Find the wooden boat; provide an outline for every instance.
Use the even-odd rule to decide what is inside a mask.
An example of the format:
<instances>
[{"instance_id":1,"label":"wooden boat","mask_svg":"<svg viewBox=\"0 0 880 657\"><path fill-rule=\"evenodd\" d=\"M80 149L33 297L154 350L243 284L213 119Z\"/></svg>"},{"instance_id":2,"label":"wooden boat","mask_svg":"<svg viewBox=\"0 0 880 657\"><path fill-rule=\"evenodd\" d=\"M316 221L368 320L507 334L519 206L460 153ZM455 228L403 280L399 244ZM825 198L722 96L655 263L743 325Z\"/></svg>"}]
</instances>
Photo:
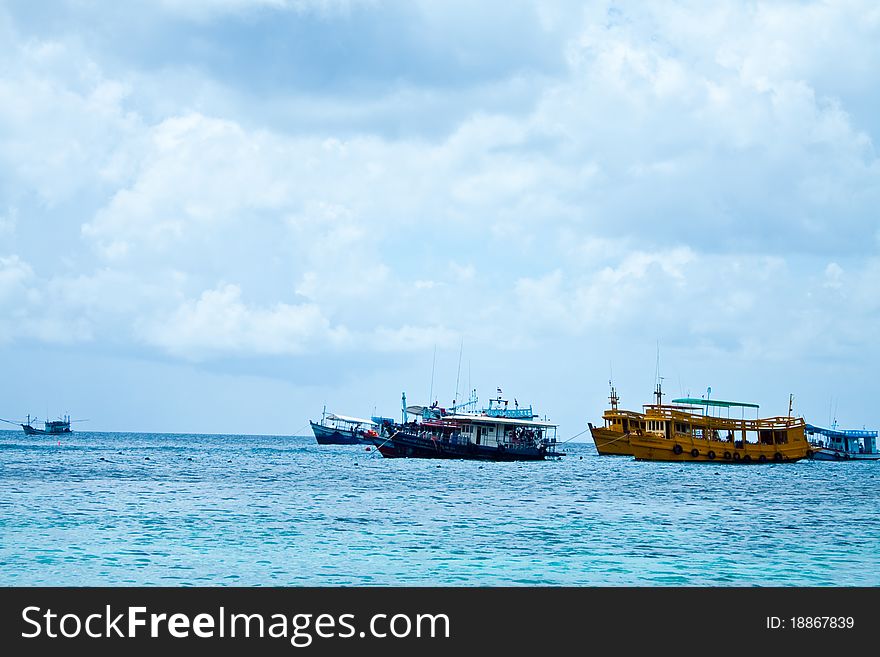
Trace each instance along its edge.
<instances>
[{"instance_id":1,"label":"wooden boat","mask_svg":"<svg viewBox=\"0 0 880 657\"><path fill-rule=\"evenodd\" d=\"M331 413L327 415L325 406L322 416L321 423L309 421L318 445L339 445L372 444L371 438L378 435L373 421L361 418Z\"/></svg>"},{"instance_id":2,"label":"wooden boat","mask_svg":"<svg viewBox=\"0 0 880 657\"><path fill-rule=\"evenodd\" d=\"M857 461L880 460L880 451L877 447L877 440L878 432L869 430L845 430L837 429L836 422L829 429L807 424L805 428L806 435L814 450L813 458L819 460L844 461Z\"/></svg>"},{"instance_id":3,"label":"wooden boat","mask_svg":"<svg viewBox=\"0 0 880 657\"><path fill-rule=\"evenodd\" d=\"M612 408L603 415L605 428L590 427L599 454L630 454L638 461L722 462L736 464L785 463L813 457L815 450L804 437L806 424L801 417L792 417L790 404L788 416L748 419L744 417L746 409L759 409L757 404L718 400L689 398L674 399L670 405L662 402L662 390L659 383L655 391L655 404L645 404L643 412L623 411L618 408L616 396L612 387ZM731 417L730 411L741 410L741 418Z\"/></svg>"},{"instance_id":4,"label":"wooden boat","mask_svg":"<svg viewBox=\"0 0 880 657\"><path fill-rule=\"evenodd\" d=\"M407 407L405 393L403 399L402 423L383 418L378 436L372 439L380 453L387 458L428 458L503 461L532 461L564 456L564 452L557 452L556 425L538 418L531 408L508 408L508 403L500 398L490 401L488 407L477 412L469 412L454 406L448 410L433 405L429 407ZM409 421L409 415L416 409L421 411L414 420Z\"/></svg>"}]
</instances>

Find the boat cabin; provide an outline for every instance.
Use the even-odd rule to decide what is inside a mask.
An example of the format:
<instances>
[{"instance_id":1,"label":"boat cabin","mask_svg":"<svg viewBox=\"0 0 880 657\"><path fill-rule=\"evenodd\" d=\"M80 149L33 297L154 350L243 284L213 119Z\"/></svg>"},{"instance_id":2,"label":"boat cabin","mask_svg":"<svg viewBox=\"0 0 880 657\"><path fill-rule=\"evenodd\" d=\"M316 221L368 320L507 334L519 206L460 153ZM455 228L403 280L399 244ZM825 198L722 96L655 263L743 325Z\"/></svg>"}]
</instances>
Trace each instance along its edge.
<instances>
[{"instance_id":1,"label":"boat cabin","mask_svg":"<svg viewBox=\"0 0 880 657\"><path fill-rule=\"evenodd\" d=\"M547 422L506 417L495 417L469 414L447 416L444 420L450 439L490 447L516 447L556 443L556 425Z\"/></svg>"},{"instance_id":2,"label":"boat cabin","mask_svg":"<svg viewBox=\"0 0 880 657\"><path fill-rule=\"evenodd\" d=\"M370 428L375 424L372 420L332 413L322 416L322 425L328 428L354 432L358 431L361 427Z\"/></svg>"},{"instance_id":3,"label":"boat cabin","mask_svg":"<svg viewBox=\"0 0 880 657\"><path fill-rule=\"evenodd\" d=\"M805 429L805 433L812 444L841 452L855 454L877 454L877 431L863 430L849 430L829 429L808 424Z\"/></svg>"}]
</instances>

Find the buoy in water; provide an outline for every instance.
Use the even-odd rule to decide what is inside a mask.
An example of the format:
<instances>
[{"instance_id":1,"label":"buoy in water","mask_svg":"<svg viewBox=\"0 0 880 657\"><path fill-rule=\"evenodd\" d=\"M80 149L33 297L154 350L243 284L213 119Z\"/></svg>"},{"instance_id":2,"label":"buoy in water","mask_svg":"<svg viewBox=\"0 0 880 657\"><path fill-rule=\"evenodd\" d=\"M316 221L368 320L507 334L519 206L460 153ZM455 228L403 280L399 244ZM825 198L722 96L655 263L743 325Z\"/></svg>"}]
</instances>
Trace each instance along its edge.
<instances>
[{"instance_id":1,"label":"buoy in water","mask_svg":"<svg viewBox=\"0 0 880 657\"><path fill-rule=\"evenodd\" d=\"M365 449L365 451L369 452L370 450L371 452L371 447L369 446L368 445Z\"/></svg>"}]
</instances>

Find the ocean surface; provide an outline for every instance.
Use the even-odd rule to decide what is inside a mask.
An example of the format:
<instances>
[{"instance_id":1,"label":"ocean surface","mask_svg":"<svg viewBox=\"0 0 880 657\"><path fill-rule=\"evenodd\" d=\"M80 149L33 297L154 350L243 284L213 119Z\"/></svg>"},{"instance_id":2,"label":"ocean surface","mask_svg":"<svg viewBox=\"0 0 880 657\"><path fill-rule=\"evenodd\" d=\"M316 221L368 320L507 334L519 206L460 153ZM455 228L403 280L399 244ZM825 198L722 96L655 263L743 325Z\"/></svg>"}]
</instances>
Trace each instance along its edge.
<instances>
[{"instance_id":1,"label":"ocean surface","mask_svg":"<svg viewBox=\"0 0 880 657\"><path fill-rule=\"evenodd\" d=\"M360 585L544 586L880 586L880 463L804 462L758 466L640 463L625 457L598 457L591 443L566 444L568 455L559 460L525 463L386 459L362 446L318 446L311 437L76 432L60 439L0 430L0 585L122 586L127 585L351 586Z\"/></svg>"}]
</instances>

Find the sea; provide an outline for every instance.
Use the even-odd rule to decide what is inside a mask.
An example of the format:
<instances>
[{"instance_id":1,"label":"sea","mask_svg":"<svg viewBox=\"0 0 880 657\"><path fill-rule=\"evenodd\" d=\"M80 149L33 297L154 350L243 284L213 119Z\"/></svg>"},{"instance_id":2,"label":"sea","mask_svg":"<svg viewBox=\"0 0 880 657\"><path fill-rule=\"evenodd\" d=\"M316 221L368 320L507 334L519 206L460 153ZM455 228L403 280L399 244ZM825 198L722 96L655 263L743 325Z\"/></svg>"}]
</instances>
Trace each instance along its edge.
<instances>
[{"instance_id":1,"label":"sea","mask_svg":"<svg viewBox=\"0 0 880 657\"><path fill-rule=\"evenodd\" d=\"M567 443L564 457L540 462L489 463L453 460L387 459L365 446L318 446L311 436L205 435L77 432L60 438L0 430L0 586L659 586L880 586L880 462L846 463L812 461L747 466L637 462L627 457L599 457L591 443Z\"/></svg>"}]
</instances>

